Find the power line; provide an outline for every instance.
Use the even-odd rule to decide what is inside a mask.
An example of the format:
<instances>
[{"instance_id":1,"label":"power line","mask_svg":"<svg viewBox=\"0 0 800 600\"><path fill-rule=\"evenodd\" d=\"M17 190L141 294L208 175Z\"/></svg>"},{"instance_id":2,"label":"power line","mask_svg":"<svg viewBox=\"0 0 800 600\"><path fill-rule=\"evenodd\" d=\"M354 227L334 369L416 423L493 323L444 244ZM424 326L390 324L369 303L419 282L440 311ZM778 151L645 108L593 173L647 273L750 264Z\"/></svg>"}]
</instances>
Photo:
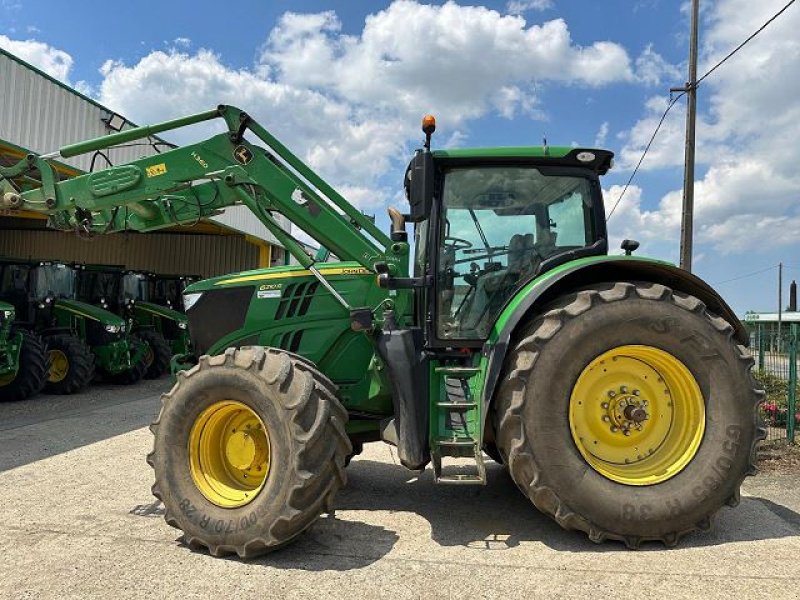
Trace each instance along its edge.
<instances>
[{"instance_id":1,"label":"power line","mask_svg":"<svg viewBox=\"0 0 800 600\"><path fill-rule=\"evenodd\" d=\"M611 210L606 218L606 222L608 222L623 198L628 188L631 183L649 150L663 123L668 113L676 103L686 92L682 92L670 100L656 127L641 156L618 198Z\"/></svg>"},{"instance_id":2,"label":"power line","mask_svg":"<svg viewBox=\"0 0 800 600\"><path fill-rule=\"evenodd\" d=\"M649 150L663 123L668 113L675 104L687 91L683 91L672 99L661 117L654 131L637 164L610 212L606 218L606 222L608 222L623 198L626 192ZM790 0L787 4L776 13L752 34L742 42L711 68L694 83L695 88L716 70L758 35L775 20L783 14L797 0Z\"/></svg>"},{"instance_id":3,"label":"power line","mask_svg":"<svg viewBox=\"0 0 800 600\"><path fill-rule=\"evenodd\" d=\"M742 275L713 283L714 286L736 281L753 276L764 273L777 268L779 265L773 265L766 268L753 272Z\"/></svg>"},{"instance_id":4,"label":"power line","mask_svg":"<svg viewBox=\"0 0 800 600\"><path fill-rule=\"evenodd\" d=\"M696 81L695 86L696 87L705 79L740 50L787 10L796 0L790 0L785 6L776 13L768 20L764 24L717 63Z\"/></svg>"}]
</instances>

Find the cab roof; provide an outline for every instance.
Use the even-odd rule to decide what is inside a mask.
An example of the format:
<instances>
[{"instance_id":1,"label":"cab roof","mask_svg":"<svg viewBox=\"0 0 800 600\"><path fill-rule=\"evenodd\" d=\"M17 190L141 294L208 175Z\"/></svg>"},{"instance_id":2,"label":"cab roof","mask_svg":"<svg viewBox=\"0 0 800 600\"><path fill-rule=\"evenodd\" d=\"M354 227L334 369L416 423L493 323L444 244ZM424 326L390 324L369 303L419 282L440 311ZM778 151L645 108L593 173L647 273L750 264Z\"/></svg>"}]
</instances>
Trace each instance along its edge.
<instances>
[{"instance_id":1,"label":"cab roof","mask_svg":"<svg viewBox=\"0 0 800 600\"><path fill-rule=\"evenodd\" d=\"M613 152L601 149L558 146L527 146L525 147L500 147L455 149L437 150L432 152L434 159L438 162L454 166L460 163L474 164L479 161L488 163L503 162L519 162L542 165L580 167L588 168L600 175L604 175L613 165Z\"/></svg>"}]
</instances>

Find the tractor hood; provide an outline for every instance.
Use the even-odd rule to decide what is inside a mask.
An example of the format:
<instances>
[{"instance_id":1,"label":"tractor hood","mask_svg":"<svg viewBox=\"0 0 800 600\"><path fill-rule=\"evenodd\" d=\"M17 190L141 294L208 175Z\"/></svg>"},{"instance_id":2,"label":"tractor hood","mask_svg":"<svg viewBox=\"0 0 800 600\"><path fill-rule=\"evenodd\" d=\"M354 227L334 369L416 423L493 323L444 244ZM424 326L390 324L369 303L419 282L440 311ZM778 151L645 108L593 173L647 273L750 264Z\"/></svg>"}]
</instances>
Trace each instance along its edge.
<instances>
[{"instance_id":1,"label":"tractor hood","mask_svg":"<svg viewBox=\"0 0 800 600\"><path fill-rule=\"evenodd\" d=\"M111 312L93 305L74 300L61 298L56 300L55 304L58 309L73 313L86 318L97 321L105 325L113 325L121 327L125 326L125 320Z\"/></svg>"},{"instance_id":2,"label":"tractor hood","mask_svg":"<svg viewBox=\"0 0 800 600\"><path fill-rule=\"evenodd\" d=\"M188 320L184 314L180 312L165 306L153 303L141 301L137 301L135 305L137 310L141 310L150 313L159 317L178 322L187 322Z\"/></svg>"},{"instance_id":3,"label":"tractor hood","mask_svg":"<svg viewBox=\"0 0 800 600\"><path fill-rule=\"evenodd\" d=\"M183 294L188 294L223 288L245 285L251 286L272 281L312 276L310 271L298 265L274 267L241 272L203 280L187 286ZM364 275L371 273L356 262L330 262L318 266L320 273L323 277Z\"/></svg>"}]
</instances>

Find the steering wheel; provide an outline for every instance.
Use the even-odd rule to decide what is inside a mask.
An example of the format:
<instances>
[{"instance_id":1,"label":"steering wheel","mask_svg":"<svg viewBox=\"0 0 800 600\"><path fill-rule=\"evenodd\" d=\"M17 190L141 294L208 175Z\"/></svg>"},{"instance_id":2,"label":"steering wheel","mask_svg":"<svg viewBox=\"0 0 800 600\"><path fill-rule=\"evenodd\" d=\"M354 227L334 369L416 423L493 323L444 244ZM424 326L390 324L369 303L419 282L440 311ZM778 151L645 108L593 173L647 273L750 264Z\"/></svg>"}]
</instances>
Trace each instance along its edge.
<instances>
[{"instance_id":1,"label":"steering wheel","mask_svg":"<svg viewBox=\"0 0 800 600\"><path fill-rule=\"evenodd\" d=\"M454 252L460 250L465 250L470 248L474 245L470 241L460 238L446 236L444 239L444 244L447 249Z\"/></svg>"}]
</instances>

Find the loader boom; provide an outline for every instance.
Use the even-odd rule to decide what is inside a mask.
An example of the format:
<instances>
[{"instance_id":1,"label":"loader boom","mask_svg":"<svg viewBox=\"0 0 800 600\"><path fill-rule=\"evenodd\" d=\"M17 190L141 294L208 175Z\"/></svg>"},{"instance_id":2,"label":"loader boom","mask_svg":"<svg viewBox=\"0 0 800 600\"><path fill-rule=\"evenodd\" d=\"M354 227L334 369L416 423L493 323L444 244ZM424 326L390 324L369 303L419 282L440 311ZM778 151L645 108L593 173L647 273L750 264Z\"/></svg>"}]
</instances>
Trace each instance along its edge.
<instances>
[{"instance_id":1,"label":"loader boom","mask_svg":"<svg viewBox=\"0 0 800 600\"><path fill-rule=\"evenodd\" d=\"M242 204L248 207L272 234L304 268L313 268L314 260L294 238L283 229L272 213L278 212L343 260L356 262L372 271L376 262L385 263L393 274L405 273L408 268L408 244L394 242L263 127L238 108L223 105L214 110L149 126L145 126L62 147L58 152L39 156L32 153L13 167L0 167L2 207L48 213L51 227L87 235L125 231L150 231L178 225L192 225L233 205ZM72 157L101 150L163 132L219 118L225 122L228 131L201 142L184 146L118 166L60 181L48 159ZM24 192L14 189L9 178L37 169L41 173L42 187ZM266 147L255 146L244 138L247 131Z\"/></svg>"}]
</instances>

